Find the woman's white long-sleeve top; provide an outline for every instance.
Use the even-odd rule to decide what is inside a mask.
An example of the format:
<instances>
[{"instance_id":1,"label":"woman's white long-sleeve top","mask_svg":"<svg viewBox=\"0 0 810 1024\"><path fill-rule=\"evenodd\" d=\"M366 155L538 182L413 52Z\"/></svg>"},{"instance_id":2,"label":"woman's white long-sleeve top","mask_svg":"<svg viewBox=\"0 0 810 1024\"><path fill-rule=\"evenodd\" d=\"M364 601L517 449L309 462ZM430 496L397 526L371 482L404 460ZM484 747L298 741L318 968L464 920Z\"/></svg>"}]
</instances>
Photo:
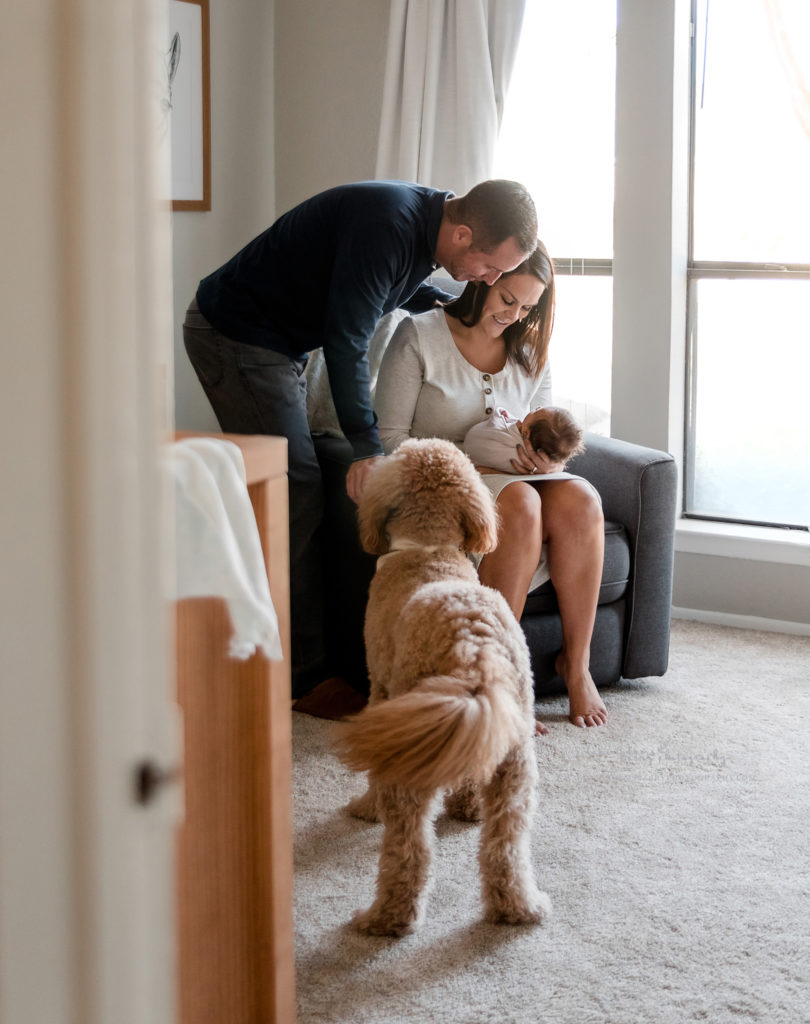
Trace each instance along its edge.
<instances>
[{"instance_id":1,"label":"woman's white long-sleeve top","mask_svg":"<svg viewBox=\"0 0 810 1024\"><path fill-rule=\"evenodd\" d=\"M551 379L548 363L538 379L533 378L520 367L510 362L498 373L483 373L465 359L456 346L442 309L437 309L405 319L399 324L383 356L372 402L378 417L380 438L387 455L408 437L441 437L461 445L465 435L473 424L485 418L491 409L500 406L519 418L551 402Z\"/></svg>"}]
</instances>

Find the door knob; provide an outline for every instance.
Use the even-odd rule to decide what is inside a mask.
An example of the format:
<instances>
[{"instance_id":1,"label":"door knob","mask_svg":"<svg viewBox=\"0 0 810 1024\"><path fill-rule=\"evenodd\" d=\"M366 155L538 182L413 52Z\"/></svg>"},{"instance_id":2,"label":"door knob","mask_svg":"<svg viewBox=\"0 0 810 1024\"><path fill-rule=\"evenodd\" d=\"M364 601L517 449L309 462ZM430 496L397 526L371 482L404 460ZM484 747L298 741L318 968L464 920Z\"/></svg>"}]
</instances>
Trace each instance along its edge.
<instances>
[{"instance_id":1,"label":"door knob","mask_svg":"<svg viewBox=\"0 0 810 1024\"><path fill-rule=\"evenodd\" d=\"M149 805L162 788L180 780L181 772L178 767L163 768L152 759L146 759L137 765L134 775L134 789L136 802L143 806Z\"/></svg>"}]
</instances>

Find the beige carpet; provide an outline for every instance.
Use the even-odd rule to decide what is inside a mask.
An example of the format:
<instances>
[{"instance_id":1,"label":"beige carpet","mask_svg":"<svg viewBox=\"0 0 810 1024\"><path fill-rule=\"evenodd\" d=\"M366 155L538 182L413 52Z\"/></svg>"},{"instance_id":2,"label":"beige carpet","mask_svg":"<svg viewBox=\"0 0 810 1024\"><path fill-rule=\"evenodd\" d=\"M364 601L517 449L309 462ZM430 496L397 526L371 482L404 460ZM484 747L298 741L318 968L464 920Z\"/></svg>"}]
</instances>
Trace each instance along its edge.
<instances>
[{"instance_id":1,"label":"beige carpet","mask_svg":"<svg viewBox=\"0 0 810 1024\"><path fill-rule=\"evenodd\" d=\"M331 723L294 713L295 914L299 1024L433 1024L509 1024L517 1021L556 1024L668 1024L746 1022L798 1024L810 1019L810 638L675 621L669 673L663 678L631 682L603 691L610 717L607 728L582 731L567 724L563 699L544 700L537 707L551 734L536 741L542 779L532 853L538 879L553 901L554 917L544 929L499 927L481 923L476 860L477 828L438 819L435 876L424 930L401 940L363 938L346 926L353 911L371 902L381 827L358 822L340 813L347 798L363 790L363 781L340 766L327 750Z\"/></svg>"}]
</instances>

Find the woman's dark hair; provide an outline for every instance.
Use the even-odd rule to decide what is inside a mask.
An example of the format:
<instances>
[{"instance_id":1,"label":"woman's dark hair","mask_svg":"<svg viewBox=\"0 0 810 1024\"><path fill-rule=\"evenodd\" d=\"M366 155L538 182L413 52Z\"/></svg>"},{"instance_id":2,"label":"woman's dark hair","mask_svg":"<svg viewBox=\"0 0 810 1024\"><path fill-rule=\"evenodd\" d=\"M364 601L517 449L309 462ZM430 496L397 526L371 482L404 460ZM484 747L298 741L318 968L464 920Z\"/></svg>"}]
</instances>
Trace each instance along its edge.
<instances>
[{"instance_id":1,"label":"woman's dark hair","mask_svg":"<svg viewBox=\"0 0 810 1024\"><path fill-rule=\"evenodd\" d=\"M444 307L446 313L461 321L466 327L474 327L480 320L483 307L492 288L498 288L499 284L514 275L531 274L545 285L542 295L524 319L515 321L505 329L502 336L505 342L507 360L518 364L533 377L538 377L546 363L555 314L555 289L554 264L543 243L538 240L536 248L529 257L514 270L502 275L492 287L484 282L469 282L459 297Z\"/></svg>"}]
</instances>

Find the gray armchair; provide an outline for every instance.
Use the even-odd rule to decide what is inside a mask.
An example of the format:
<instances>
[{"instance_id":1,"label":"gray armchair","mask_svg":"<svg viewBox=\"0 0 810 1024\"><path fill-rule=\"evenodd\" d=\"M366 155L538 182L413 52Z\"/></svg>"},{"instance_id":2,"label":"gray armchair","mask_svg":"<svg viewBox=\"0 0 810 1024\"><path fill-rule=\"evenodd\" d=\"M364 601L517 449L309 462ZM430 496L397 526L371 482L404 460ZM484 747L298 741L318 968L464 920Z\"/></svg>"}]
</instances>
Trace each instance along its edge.
<instances>
[{"instance_id":1,"label":"gray armchair","mask_svg":"<svg viewBox=\"0 0 810 1024\"><path fill-rule=\"evenodd\" d=\"M570 470L588 479L601 494L606 522L605 564L591 650L591 673L599 687L626 678L663 675L668 663L678 468L668 453L588 433L585 452L570 463ZM326 506L323 534L325 553L326 634L330 673L343 676L360 692L369 692L361 630L369 586L376 560L362 551L357 538L354 505L345 493L345 475L352 453L346 441L338 437L316 437L316 447L324 478ZM553 692L563 686L553 666L563 636L552 583L548 582L529 595L521 622L530 650L537 694Z\"/></svg>"}]
</instances>

